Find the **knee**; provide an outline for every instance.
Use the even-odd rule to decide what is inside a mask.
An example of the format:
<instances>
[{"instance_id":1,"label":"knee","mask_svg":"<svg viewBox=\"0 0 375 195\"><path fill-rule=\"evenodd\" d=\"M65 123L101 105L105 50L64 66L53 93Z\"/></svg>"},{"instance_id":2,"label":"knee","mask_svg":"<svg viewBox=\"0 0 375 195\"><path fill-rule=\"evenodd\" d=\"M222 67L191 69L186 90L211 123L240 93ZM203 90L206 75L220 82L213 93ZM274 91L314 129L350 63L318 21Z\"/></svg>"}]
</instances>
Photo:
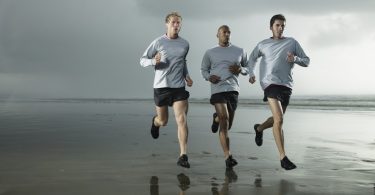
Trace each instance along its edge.
<instances>
[{"instance_id":1,"label":"knee","mask_svg":"<svg viewBox=\"0 0 375 195\"><path fill-rule=\"evenodd\" d=\"M176 122L178 125L182 125L186 124L186 115L184 114L180 114L182 115L176 116Z\"/></svg>"},{"instance_id":2,"label":"knee","mask_svg":"<svg viewBox=\"0 0 375 195\"><path fill-rule=\"evenodd\" d=\"M228 115L224 114L218 114L219 122L220 126L222 130L224 129L228 129L229 127L229 119Z\"/></svg>"},{"instance_id":3,"label":"knee","mask_svg":"<svg viewBox=\"0 0 375 195\"><path fill-rule=\"evenodd\" d=\"M280 125L280 127L283 123L283 116L279 116L281 117L274 117L273 119L274 125Z\"/></svg>"},{"instance_id":4,"label":"knee","mask_svg":"<svg viewBox=\"0 0 375 195\"><path fill-rule=\"evenodd\" d=\"M228 144L228 140L226 139L230 139L228 137L228 130L224 128L223 128L219 130L219 134L220 138L222 136L224 136Z\"/></svg>"},{"instance_id":5,"label":"knee","mask_svg":"<svg viewBox=\"0 0 375 195\"><path fill-rule=\"evenodd\" d=\"M228 122L229 118L228 115L224 114L218 114L219 121L222 122Z\"/></svg>"}]
</instances>

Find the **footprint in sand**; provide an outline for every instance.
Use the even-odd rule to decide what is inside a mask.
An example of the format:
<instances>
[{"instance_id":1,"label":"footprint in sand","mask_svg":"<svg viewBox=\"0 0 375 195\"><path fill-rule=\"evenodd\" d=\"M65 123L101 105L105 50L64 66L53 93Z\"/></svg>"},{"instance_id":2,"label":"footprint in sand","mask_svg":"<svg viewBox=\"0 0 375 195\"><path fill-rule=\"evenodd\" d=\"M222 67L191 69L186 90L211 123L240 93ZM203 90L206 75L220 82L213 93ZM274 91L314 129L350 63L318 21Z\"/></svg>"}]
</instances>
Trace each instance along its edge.
<instances>
[{"instance_id":1,"label":"footprint in sand","mask_svg":"<svg viewBox=\"0 0 375 195\"><path fill-rule=\"evenodd\" d=\"M258 158L256 157L249 157L248 159L254 160L258 160Z\"/></svg>"},{"instance_id":2,"label":"footprint in sand","mask_svg":"<svg viewBox=\"0 0 375 195\"><path fill-rule=\"evenodd\" d=\"M375 163L375 159L361 159L361 161L371 163Z\"/></svg>"}]
</instances>

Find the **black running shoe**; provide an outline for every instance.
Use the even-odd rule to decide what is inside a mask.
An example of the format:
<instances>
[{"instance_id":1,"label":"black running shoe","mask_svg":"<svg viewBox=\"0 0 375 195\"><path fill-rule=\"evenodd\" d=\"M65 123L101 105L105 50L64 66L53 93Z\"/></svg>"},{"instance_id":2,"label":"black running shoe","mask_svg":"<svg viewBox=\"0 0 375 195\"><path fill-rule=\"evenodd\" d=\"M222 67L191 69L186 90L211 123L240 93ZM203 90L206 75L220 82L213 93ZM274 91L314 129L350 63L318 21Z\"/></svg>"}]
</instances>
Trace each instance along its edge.
<instances>
[{"instance_id":1,"label":"black running shoe","mask_svg":"<svg viewBox=\"0 0 375 195\"><path fill-rule=\"evenodd\" d=\"M291 170L297 168L295 164L288 159L286 155L281 161L281 167L287 170Z\"/></svg>"},{"instance_id":2,"label":"black running shoe","mask_svg":"<svg viewBox=\"0 0 375 195\"><path fill-rule=\"evenodd\" d=\"M157 139L159 136L159 127L155 126L154 121L156 116L154 116L152 120L151 133L152 137L155 139Z\"/></svg>"},{"instance_id":3,"label":"black running shoe","mask_svg":"<svg viewBox=\"0 0 375 195\"><path fill-rule=\"evenodd\" d=\"M213 120L211 128L212 132L215 133L217 132L219 127L219 123L215 121L215 118L218 116L215 112L213 115Z\"/></svg>"},{"instance_id":4,"label":"black running shoe","mask_svg":"<svg viewBox=\"0 0 375 195\"><path fill-rule=\"evenodd\" d=\"M231 156L233 155L231 155L225 160L226 166L226 168L231 168L237 165L238 164L236 160Z\"/></svg>"},{"instance_id":5,"label":"black running shoe","mask_svg":"<svg viewBox=\"0 0 375 195\"><path fill-rule=\"evenodd\" d=\"M263 132L259 132L257 129L260 124L255 124L254 126L254 130L256 134L255 138L255 142L257 146L261 146L263 142Z\"/></svg>"},{"instance_id":6,"label":"black running shoe","mask_svg":"<svg viewBox=\"0 0 375 195\"><path fill-rule=\"evenodd\" d=\"M185 168L190 168L190 165L188 161L188 156L185 154L184 154L178 158L177 165L178 165Z\"/></svg>"}]
</instances>

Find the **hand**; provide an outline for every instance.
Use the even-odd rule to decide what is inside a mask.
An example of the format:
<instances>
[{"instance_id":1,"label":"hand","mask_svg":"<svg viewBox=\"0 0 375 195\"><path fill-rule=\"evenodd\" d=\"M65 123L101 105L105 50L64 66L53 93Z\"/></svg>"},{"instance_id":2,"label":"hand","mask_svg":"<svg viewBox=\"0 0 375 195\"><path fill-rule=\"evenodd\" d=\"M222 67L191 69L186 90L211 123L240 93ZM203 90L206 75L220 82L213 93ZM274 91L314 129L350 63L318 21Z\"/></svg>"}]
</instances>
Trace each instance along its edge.
<instances>
[{"instance_id":1,"label":"hand","mask_svg":"<svg viewBox=\"0 0 375 195\"><path fill-rule=\"evenodd\" d=\"M161 61L161 54L158 52L154 57L154 58L156 61L156 65L158 65Z\"/></svg>"},{"instance_id":2,"label":"hand","mask_svg":"<svg viewBox=\"0 0 375 195\"><path fill-rule=\"evenodd\" d=\"M188 75L185 79L187 86L190 87L193 85L193 81Z\"/></svg>"},{"instance_id":3,"label":"hand","mask_svg":"<svg viewBox=\"0 0 375 195\"><path fill-rule=\"evenodd\" d=\"M289 63L293 63L294 61L294 59L295 55L293 53L289 52L287 54L287 60Z\"/></svg>"},{"instance_id":4,"label":"hand","mask_svg":"<svg viewBox=\"0 0 375 195\"><path fill-rule=\"evenodd\" d=\"M241 73L241 66L237 65L233 64L235 65L231 65L229 66L229 70L232 74L239 75L237 74Z\"/></svg>"},{"instance_id":5,"label":"hand","mask_svg":"<svg viewBox=\"0 0 375 195\"><path fill-rule=\"evenodd\" d=\"M222 79L220 77L215 75L211 75L209 78L209 81L214 84L216 84Z\"/></svg>"},{"instance_id":6,"label":"hand","mask_svg":"<svg viewBox=\"0 0 375 195\"><path fill-rule=\"evenodd\" d=\"M256 78L257 77L253 76L249 78L249 82L252 84L256 82Z\"/></svg>"}]
</instances>

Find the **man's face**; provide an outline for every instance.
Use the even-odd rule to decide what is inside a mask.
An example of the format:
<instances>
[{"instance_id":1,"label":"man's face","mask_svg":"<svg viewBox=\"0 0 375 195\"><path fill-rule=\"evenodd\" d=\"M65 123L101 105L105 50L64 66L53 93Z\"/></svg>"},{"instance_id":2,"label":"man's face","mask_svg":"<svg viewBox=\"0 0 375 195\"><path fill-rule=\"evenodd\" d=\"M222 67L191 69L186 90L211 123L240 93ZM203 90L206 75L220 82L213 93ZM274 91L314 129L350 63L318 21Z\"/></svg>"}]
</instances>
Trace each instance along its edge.
<instances>
[{"instance_id":1,"label":"man's face","mask_svg":"<svg viewBox=\"0 0 375 195\"><path fill-rule=\"evenodd\" d=\"M169 34L173 35L177 35L179 33L181 26L181 19L178 17L172 16L171 18L170 16L168 23L166 23L167 31Z\"/></svg>"},{"instance_id":2,"label":"man's face","mask_svg":"<svg viewBox=\"0 0 375 195\"><path fill-rule=\"evenodd\" d=\"M222 45L227 45L229 43L230 37L230 33L231 33L229 28L224 28L226 27L219 29L218 34L217 32L217 36L219 40L219 44Z\"/></svg>"},{"instance_id":3,"label":"man's face","mask_svg":"<svg viewBox=\"0 0 375 195\"><path fill-rule=\"evenodd\" d=\"M281 20L275 20L275 21L272 26L271 29L273 34L273 38L279 39L282 38L283 32L285 28L285 21Z\"/></svg>"}]
</instances>

